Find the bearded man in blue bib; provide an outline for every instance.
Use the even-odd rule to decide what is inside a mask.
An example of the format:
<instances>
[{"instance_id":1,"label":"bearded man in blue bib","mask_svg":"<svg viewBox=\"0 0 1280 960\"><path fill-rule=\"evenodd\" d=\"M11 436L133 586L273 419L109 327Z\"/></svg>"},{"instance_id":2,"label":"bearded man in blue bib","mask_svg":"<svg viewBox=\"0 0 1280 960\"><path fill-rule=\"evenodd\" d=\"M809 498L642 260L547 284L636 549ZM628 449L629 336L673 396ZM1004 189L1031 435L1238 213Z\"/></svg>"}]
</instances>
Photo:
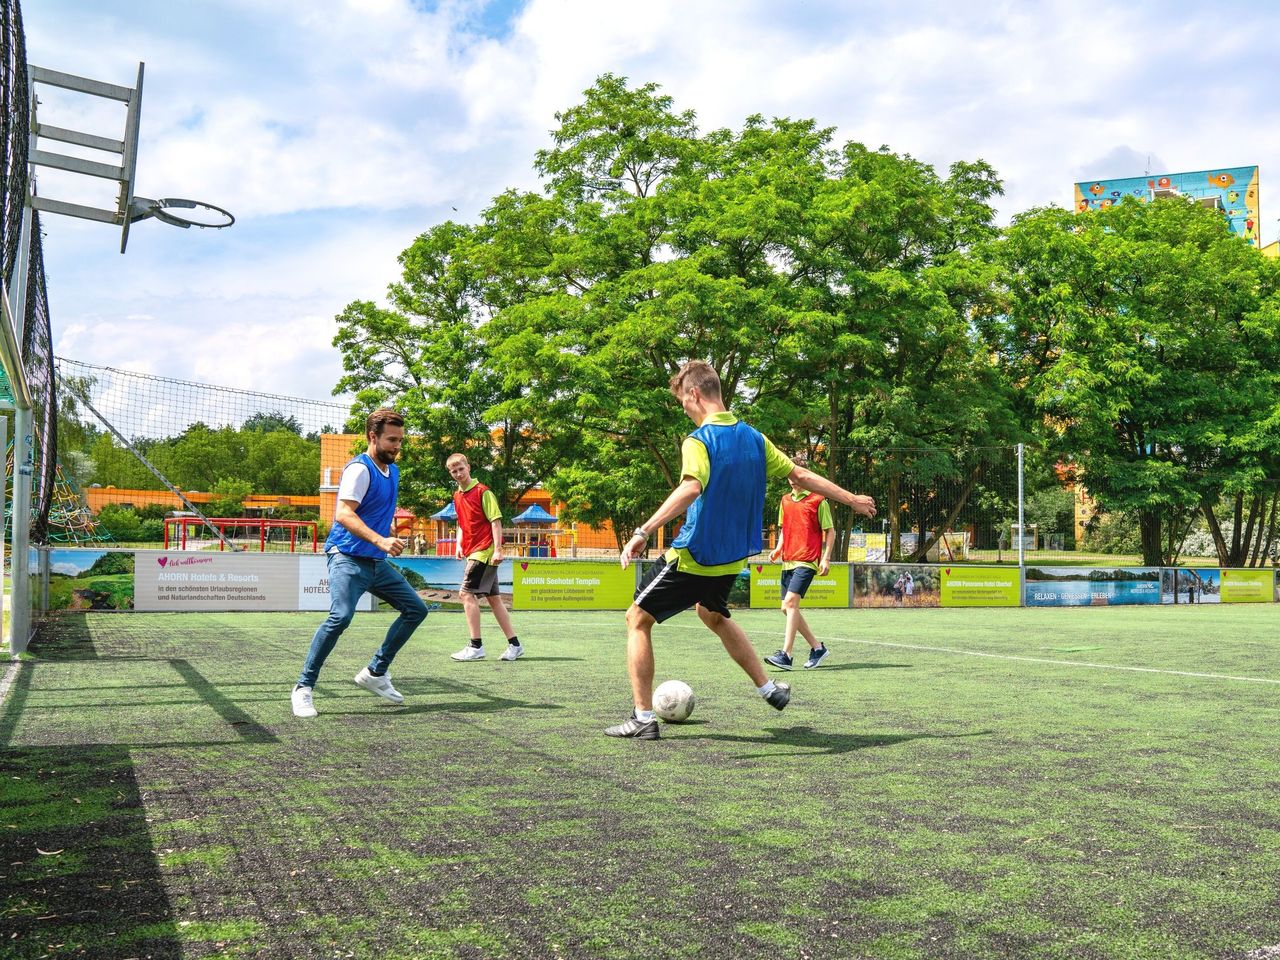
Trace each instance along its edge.
<instances>
[{"instance_id":1,"label":"bearded man in blue bib","mask_svg":"<svg viewBox=\"0 0 1280 960\"><path fill-rule=\"evenodd\" d=\"M401 555L406 541L390 535L398 498L399 470L396 464L404 439L404 421L400 412L384 407L371 413L366 420L367 451L351 460L344 469L339 487L333 525L324 545L329 574L330 613L314 635L303 670L291 695L294 716L309 718L317 715L312 696L322 665L352 619L360 597L367 592L387 602L400 613L389 628L383 642L366 667L356 675L353 682L393 705L403 704L404 698L394 687L387 672L397 653L428 614L426 605L388 558Z\"/></svg>"}]
</instances>

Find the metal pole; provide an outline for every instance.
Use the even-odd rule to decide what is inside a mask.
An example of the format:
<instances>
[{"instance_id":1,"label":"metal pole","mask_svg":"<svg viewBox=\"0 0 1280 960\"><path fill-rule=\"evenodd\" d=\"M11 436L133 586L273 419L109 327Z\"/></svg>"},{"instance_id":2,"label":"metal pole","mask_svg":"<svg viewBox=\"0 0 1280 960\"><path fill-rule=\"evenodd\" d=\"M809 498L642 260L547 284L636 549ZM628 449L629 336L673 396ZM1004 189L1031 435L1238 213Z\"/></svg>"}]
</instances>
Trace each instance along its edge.
<instances>
[{"instance_id":1,"label":"metal pole","mask_svg":"<svg viewBox=\"0 0 1280 960\"><path fill-rule=\"evenodd\" d=\"M13 451L14 470L13 481L11 573L12 589L10 651L14 654L25 652L29 643L30 627L29 554L32 462L32 418L29 393L15 404ZM20 353L25 325L33 217L32 209L28 201L23 208L17 255L10 294L10 311L18 354L15 361L21 366L25 360Z\"/></svg>"},{"instance_id":2,"label":"metal pole","mask_svg":"<svg viewBox=\"0 0 1280 960\"><path fill-rule=\"evenodd\" d=\"M1024 445L1020 442L1017 446L1018 488L1018 563L1020 570L1025 567L1025 534L1024 511Z\"/></svg>"}]
</instances>

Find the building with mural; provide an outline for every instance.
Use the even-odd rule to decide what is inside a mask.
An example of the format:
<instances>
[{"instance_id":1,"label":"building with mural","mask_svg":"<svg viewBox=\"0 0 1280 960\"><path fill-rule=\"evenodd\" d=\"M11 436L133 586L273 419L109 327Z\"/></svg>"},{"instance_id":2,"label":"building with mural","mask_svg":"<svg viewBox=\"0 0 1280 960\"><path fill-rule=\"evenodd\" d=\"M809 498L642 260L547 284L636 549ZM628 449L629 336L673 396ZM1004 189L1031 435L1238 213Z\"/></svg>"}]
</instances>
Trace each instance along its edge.
<instances>
[{"instance_id":1,"label":"building with mural","mask_svg":"<svg viewBox=\"0 0 1280 960\"><path fill-rule=\"evenodd\" d=\"M1074 185L1076 211L1107 208L1126 198L1147 202L1164 197L1182 196L1222 213L1228 220L1233 232L1260 247L1259 182L1259 167L1255 165L1198 171L1079 182Z\"/></svg>"}]
</instances>

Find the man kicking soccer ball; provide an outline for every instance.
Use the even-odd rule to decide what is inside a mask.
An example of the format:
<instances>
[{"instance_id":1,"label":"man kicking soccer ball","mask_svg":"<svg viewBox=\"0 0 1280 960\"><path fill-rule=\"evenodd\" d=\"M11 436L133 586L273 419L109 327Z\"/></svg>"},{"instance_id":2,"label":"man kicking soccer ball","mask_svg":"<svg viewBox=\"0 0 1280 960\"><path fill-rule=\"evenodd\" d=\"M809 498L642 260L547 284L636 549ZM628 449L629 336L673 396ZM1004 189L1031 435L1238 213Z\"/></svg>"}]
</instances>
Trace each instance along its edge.
<instances>
[{"instance_id":1,"label":"man kicking soccer ball","mask_svg":"<svg viewBox=\"0 0 1280 960\"><path fill-rule=\"evenodd\" d=\"M604 732L610 736L657 740L660 731L652 707L653 660L651 627L694 605L703 623L719 637L727 652L750 677L761 697L778 711L788 706L790 685L770 680L743 630L732 619L726 600L748 557L760 551L766 479L793 477L801 486L851 506L857 512L873 517L875 508L872 498L854 494L787 459L767 438L729 413L724 405L718 373L707 362L690 361L671 379L670 388L698 428L683 441L681 482L624 546L620 560L623 569L642 551L652 533L687 510L685 522L670 550L647 573L626 616L628 631L628 666L634 702L632 717Z\"/></svg>"},{"instance_id":2,"label":"man kicking soccer ball","mask_svg":"<svg viewBox=\"0 0 1280 960\"><path fill-rule=\"evenodd\" d=\"M367 666L355 676L355 683L391 703L401 704L404 698L392 684L387 671L396 654L427 615L427 607L396 567L386 561L388 556L400 556L406 542L390 535L398 494L399 469L396 464L404 438L404 420L397 411L385 408L374 411L366 420L367 451L347 463L340 480L334 522L324 546L329 572L330 614L314 635L308 656L292 694L293 715L306 718L316 716L312 693L322 665L353 617L359 599L366 591L390 603L400 613L388 630L384 642Z\"/></svg>"},{"instance_id":3,"label":"man kicking soccer ball","mask_svg":"<svg viewBox=\"0 0 1280 960\"><path fill-rule=\"evenodd\" d=\"M783 496L779 506L778 522L781 532L779 543L768 558L773 562L783 561L781 581L781 609L785 616L783 648L764 659L767 663L784 670L793 669L792 652L797 629L805 639L811 651L804 665L806 669L816 668L829 655L825 643L819 643L800 610L800 605L815 576L826 576L829 572L835 530L829 504L824 497L806 490L792 476L789 480L792 492Z\"/></svg>"}]
</instances>

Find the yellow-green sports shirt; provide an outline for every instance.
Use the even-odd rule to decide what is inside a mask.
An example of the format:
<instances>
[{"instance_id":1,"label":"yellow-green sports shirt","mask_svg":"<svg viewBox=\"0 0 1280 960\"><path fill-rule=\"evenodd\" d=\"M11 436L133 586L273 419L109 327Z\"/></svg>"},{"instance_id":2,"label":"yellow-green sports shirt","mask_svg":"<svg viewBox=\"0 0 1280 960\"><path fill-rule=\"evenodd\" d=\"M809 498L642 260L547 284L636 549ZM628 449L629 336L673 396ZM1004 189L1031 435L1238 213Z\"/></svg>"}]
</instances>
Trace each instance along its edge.
<instances>
[{"instance_id":1,"label":"yellow-green sports shirt","mask_svg":"<svg viewBox=\"0 0 1280 960\"><path fill-rule=\"evenodd\" d=\"M676 563L679 571L693 575L706 576L736 575L744 569L746 558L728 563L708 566L699 565L686 548L671 547L664 556L669 564ZM711 462L706 446L690 435L683 440L681 476L696 478L706 490L711 474ZM786 478L796 467L787 456L778 451L768 438L764 437L764 448L766 475L768 479ZM709 414L700 425L708 424L730 426L737 422L737 418L727 411Z\"/></svg>"},{"instance_id":2,"label":"yellow-green sports shirt","mask_svg":"<svg viewBox=\"0 0 1280 960\"><path fill-rule=\"evenodd\" d=\"M486 519L491 522L502 517L502 512L495 494L487 488L482 497L481 505ZM494 551L496 545L492 544L483 550L477 551L467 556L466 560L478 560L487 564L491 562ZM471 490L479 481L473 477L471 483L463 488L463 492Z\"/></svg>"}]
</instances>

